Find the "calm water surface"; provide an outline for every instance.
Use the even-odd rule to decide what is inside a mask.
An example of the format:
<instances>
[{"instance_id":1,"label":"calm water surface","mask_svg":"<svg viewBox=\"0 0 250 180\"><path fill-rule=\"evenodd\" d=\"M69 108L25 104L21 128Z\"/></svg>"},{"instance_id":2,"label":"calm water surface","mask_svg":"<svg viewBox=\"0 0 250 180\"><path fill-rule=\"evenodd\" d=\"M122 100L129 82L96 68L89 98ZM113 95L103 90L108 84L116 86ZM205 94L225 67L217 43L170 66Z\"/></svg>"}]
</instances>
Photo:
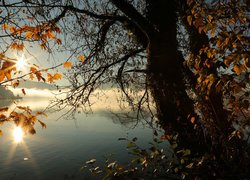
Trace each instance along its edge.
<instances>
[{"instance_id":1,"label":"calm water surface","mask_svg":"<svg viewBox=\"0 0 250 180\"><path fill-rule=\"evenodd\" d=\"M13 135L13 124L5 124L0 127L5 134L0 139L0 180L10 179L17 180L24 179L28 180L43 179L90 179L78 169L89 159L96 158L100 163L105 161L106 157L111 155L111 159L117 159L124 164L129 160L125 142L117 140L121 137L130 137L128 138L138 137L139 143L142 147L146 147L152 141L153 137L152 129L148 128L140 123L134 128L130 128L133 124L125 124L113 119L110 113L103 111L98 111L91 115L79 114L76 116L76 120L57 119L63 112L49 114L49 116L40 118L47 124L47 129L42 129L37 123L36 128L37 133L34 135L26 135L21 143L14 142ZM43 99L25 99L18 103L23 106L28 105L34 110L40 110L48 105L48 101ZM13 107L13 104L1 101L1 105Z\"/></svg>"}]
</instances>

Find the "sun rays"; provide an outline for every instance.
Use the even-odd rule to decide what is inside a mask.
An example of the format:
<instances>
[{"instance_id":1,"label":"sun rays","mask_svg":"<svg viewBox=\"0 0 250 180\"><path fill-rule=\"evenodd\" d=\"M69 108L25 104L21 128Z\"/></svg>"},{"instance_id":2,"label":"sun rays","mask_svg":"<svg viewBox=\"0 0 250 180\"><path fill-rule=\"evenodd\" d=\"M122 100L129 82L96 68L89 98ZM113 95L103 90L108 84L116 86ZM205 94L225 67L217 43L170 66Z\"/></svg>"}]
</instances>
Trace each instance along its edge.
<instances>
[{"instance_id":1,"label":"sun rays","mask_svg":"<svg viewBox=\"0 0 250 180\"><path fill-rule=\"evenodd\" d=\"M23 141L23 136L24 134L22 128L17 126L17 127L14 128L13 133L14 141L17 143L19 143Z\"/></svg>"}]
</instances>

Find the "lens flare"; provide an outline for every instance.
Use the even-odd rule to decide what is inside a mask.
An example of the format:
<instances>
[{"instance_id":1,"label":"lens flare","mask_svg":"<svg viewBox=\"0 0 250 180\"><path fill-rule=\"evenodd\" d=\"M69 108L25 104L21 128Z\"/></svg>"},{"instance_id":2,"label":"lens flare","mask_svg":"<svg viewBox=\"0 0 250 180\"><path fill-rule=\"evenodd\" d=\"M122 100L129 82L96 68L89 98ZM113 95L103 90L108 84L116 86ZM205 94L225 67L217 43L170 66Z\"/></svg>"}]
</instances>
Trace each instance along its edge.
<instances>
[{"instance_id":1,"label":"lens flare","mask_svg":"<svg viewBox=\"0 0 250 180\"><path fill-rule=\"evenodd\" d=\"M25 68L26 65L27 67L27 63L24 57L24 55L20 56L22 57L17 58L16 66L17 70L18 71L26 69Z\"/></svg>"},{"instance_id":2,"label":"lens flare","mask_svg":"<svg viewBox=\"0 0 250 180\"><path fill-rule=\"evenodd\" d=\"M17 143L21 142L23 139L23 131L21 127L15 127L13 131L14 142L15 141Z\"/></svg>"}]
</instances>

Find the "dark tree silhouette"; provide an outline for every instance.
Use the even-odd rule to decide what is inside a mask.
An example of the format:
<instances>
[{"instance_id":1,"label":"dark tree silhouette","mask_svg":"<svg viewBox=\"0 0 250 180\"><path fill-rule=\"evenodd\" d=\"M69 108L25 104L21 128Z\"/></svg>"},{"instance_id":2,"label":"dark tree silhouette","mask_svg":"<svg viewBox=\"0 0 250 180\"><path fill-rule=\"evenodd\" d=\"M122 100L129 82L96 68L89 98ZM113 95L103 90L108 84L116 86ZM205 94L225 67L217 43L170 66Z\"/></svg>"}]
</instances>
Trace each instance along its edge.
<instances>
[{"instance_id":1,"label":"dark tree silhouette","mask_svg":"<svg viewBox=\"0 0 250 180\"><path fill-rule=\"evenodd\" d=\"M200 176L207 177L211 176L243 178L247 178L247 161L249 157L247 137L243 137L244 130L249 127L249 24L250 20L249 11L249 1L231 0L220 1L190 0L185 1L177 0L168 1L164 0L105 0L101 1L87 0L66 0L62 1L42 0L24 0L11 3L6 1L1 2L2 15L1 22L3 31L2 38L11 38L11 43L27 41L33 43L37 41L41 44L41 48L52 52L56 50L70 53L73 57L77 57L83 61L83 55L85 55L84 62L76 62L66 76L73 86L64 100L55 101L55 105L71 106L73 112L83 105L88 105L90 97L95 90L108 83L120 89L131 108L138 111L138 118L146 106L150 109L151 97L156 107L156 116L167 134L178 134L178 147L174 150L191 149L193 161L200 165L196 167L200 175L194 170L190 177ZM53 42L47 41L48 37L55 39L60 48L53 47ZM241 130L235 129L236 122L240 124ZM9 32L6 23L13 28ZM38 34L32 27L38 28ZM52 35L47 32L58 32ZM19 19L19 23L13 19Z\"/></svg>"}]
</instances>

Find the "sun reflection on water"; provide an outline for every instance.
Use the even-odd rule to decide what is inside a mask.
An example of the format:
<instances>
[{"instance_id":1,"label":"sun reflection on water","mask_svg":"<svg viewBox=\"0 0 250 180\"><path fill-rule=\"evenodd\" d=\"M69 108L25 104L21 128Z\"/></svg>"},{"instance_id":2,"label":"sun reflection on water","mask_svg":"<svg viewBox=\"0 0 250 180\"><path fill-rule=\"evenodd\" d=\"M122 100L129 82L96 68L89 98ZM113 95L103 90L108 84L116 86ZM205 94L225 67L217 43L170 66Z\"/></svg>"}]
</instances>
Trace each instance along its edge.
<instances>
[{"instance_id":1,"label":"sun reflection on water","mask_svg":"<svg viewBox=\"0 0 250 180\"><path fill-rule=\"evenodd\" d=\"M17 127L14 128L13 133L14 141L17 143L19 143L23 141L23 133L24 135L22 128L17 126Z\"/></svg>"}]
</instances>

